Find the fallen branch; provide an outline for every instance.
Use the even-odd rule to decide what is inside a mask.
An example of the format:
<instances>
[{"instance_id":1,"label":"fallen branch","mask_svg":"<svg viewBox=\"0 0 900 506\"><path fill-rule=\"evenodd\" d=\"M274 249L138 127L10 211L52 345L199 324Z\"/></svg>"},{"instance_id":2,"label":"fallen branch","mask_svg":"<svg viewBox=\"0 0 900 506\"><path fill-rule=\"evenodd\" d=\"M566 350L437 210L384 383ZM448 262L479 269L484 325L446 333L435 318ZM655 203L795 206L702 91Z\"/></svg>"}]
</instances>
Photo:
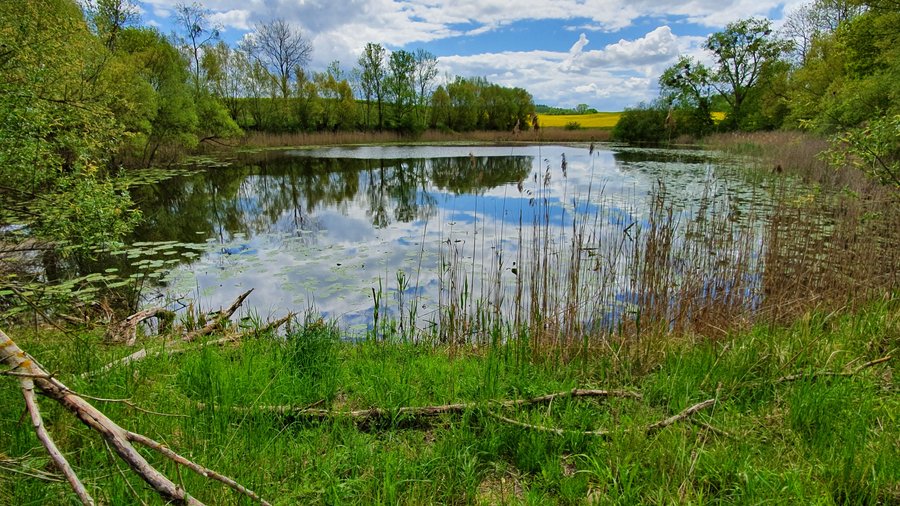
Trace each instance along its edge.
<instances>
[{"instance_id":1,"label":"fallen branch","mask_svg":"<svg viewBox=\"0 0 900 506\"><path fill-rule=\"evenodd\" d=\"M691 416L690 422L704 429L722 437L730 438L734 438L734 435L728 432L696 419Z\"/></svg>"},{"instance_id":2,"label":"fallen branch","mask_svg":"<svg viewBox=\"0 0 900 506\"><path fill-rule=\"evenodd\" d=\"M234 481L198 465L166 448L162 445L142 435L128 431L119 426L91 404L53 377L35 360L15 344L4 332L0 329L0 361L15 371L31 377L22 380L26 403L39 437L58 467L66 476L82 503L89 505L94 504L93 499L79 488L77 477L55 448L39 417L32 390L35 386L46 396L54 400L89 427L100 434L105 441L122 460L166 501L193 506L204 504L193 497L150 464L130 443L138 443L154 450L171 460L186 466L204 476L221 482L263 504L268 504L257 495Z\"/></svg>"},{"instance_id":3,"label":"fallen branch","mask_svg":"<svg viewBox=\"0 0 900 506\"><path fill-rule=\"evenodd\" d=\"M27 410L30 416L34 430L39 440L57 467L62 473L83 504L94 505L94 501L70 465L60 451L44 426L34 393L34 380L30 378L21 378L20 383Z\"/></svg>"},{"instance_id":4,"label":"fallen branch","mask_svg":"<svg viewBox=\"0 0 900 506\"><path fill-rule=\"evenodd\" d=\"M717 399L713 398L696 404L685 409L681 413L677 414L655 423L647 427L647 433L651 434L677 422L687 419L694 414L715 404Z\"/></svg>"},{"instance_id":5,"label":"fallen branch","mask_svg":"<svg viewBox=\"0 0 900 506\"><path fill-rule=\"evenodd\" d=\"M488 411L487 414L492 417L505 423L536 431L554 434L561 436L569 435L603 437L609 437L612 433L607 430L601 429L589 431L581 431L577 430L548 427L522 422ZM681 413L652 424L648 426L644 430L648 435L660 430L673 424L690 418L694 414L699 411L715 404L716 399L709 399L685 409ZM728 434L707 424L699 422L706 428L720 434Z\"/></svg>"},{"instance_id":6,"label":"fallen branch","mask_svg":"<svg viewBox=\"0 0 900 506\"><path fill-rule=\"evenodd\" d=\"M264 334L276 330L289 321L296 315L289 312L287 315L277 320L271 322L259 329L251 329L241 333L234 337L235 340L240 340L247 336Z\"/></svg>"},{"instance_id":7,"label":"fallen branch","mask_svg":"<svg viewBox=\"0 0 900 506\"><path fill-rule=\"evenodd\" d=\"M568 435L592 436L607 437L611 434L607 430L584 431L547 427L538 425L530 424L511 419L490 411L486 411L488 415L505 423L532 430L549 433L561 436Z\"/></svg>"},{"instance_id":8,"label":"fallen branch","mask_svg":"<svg viewBox=\"0 0 900 506\"><path fill-rule=\"evenodd\" d=\"M210 322L200 329L190 332L184 336L183 340L188 342L196 340L199 337L210 334L221 327L236 311L253 290L253 287L242 294L225 310L220 311Z\"/></svg>"},{"instance_id":9,"label":"fallen branch","mask_svg":"<svg viewBox=\"0 0 900 506\"><path fill-rule=\"evenodd\" d=\"M109 363L98 369L82 373L79 377L86 378L101 374L109 371L115 368L137 362L144 359L165 355L169 356L212 345L221 345L237 341L237 337L226 337L204 342L196 348L169 348L164 344L161 349L152 352L144 348L127 356Z\"/></svg>"},{"instance_id":10,"label":"fallen branch","mask_svg":"<svg viewBox=\"0 0 900 506\"><path fill-rule=\"evenodd\" d=\"M293 406L265 405L248 408L235 406L236 410L243 412L268 412L319 419L340 418L348 418L360 421L377 418L390 418L402 415L414 417L438 416L443 414L458 413L484 406L484 402L467 402L427 406L401 407L392 409L376 408L346 411L319 409L315 409L308 406L298 407ZM555 399L570 397L614 397L640 399L641 395L636 392L624 390L577 389L544 395L532 398L500 401L489 401L499 407L507 408L549 402ZM202 409L209 406L201 403L198 405Z\"/></svg>"},{"instance_id":11,"label":"fallen branch","mask_svg":"<svg viewBox=\"0 0 900 506\"><path fill-rule=\"evenodd\" d=\"M133 346L137 338L137 326L142 322L151 318L166 319L170 319L174 317L174 313L158 306L140 311L129 316L120 322L111 325L107 328L106 335L106 341L112 343L123 343L129 346Z\"/></svg>"},{"instance_id":12,"label":"fallen branch","mask_svg":"<svg viewBox=\"0 0 900 506\"><path fill-rule=\"evenodd\" d=\"M802 373L794 374L782 377L775 381L777 383L782 383L795 381L808 378L813 379L820 377L850 377L868 368L890 361L893 356L886 356L863 364L850 371L842 372L835 372L827 371L812 373Z\"/></svg>"}]
</instances>

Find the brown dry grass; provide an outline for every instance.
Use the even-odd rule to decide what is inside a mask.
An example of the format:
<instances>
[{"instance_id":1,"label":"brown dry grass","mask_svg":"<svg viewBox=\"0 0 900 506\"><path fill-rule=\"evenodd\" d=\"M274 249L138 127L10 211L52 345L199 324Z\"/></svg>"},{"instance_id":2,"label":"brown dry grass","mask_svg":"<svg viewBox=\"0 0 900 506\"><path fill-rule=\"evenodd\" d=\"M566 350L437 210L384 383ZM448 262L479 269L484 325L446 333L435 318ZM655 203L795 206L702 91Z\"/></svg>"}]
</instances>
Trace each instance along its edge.
<instances>
[{"instance_id":1,"label":"brown dry grass","mask_svg":"<svg viewBox=\"0 0 900 506\"><path fill-rule=\"evenodd\" d=\"M515 134L511 132L481 131L459 133L428 130L417 136L404 135L393 132L327 132L305 133L283 133L249 132L239 143L245 147L260 147L265 148L311 146L373 144L422 143L502 143L563 142L601 142L609 140L610 132L602 130L566 130L559 128L544 128L537 131L525 131Z\"/></svg>"},{"instance_id":2,"label":"brown dry grass","mask_svg":"<svg viewBox=\"0 0 900 506\"><path fill-rule=\"evenodd\" d=\"M807 184L816 184L835 189L848 188L859 193L878 193L884 190L880 186L860 171L851 167L847 167L837 170L829 165L821 155L830 145L827 139L810 133L795 131L773 131L771 132L738 132L714 134L703 139L702 144L709 148L736 155L746 155L752 158L757 169L769 172L781 172L801 177Z\"/></svg>"}]
</instances>

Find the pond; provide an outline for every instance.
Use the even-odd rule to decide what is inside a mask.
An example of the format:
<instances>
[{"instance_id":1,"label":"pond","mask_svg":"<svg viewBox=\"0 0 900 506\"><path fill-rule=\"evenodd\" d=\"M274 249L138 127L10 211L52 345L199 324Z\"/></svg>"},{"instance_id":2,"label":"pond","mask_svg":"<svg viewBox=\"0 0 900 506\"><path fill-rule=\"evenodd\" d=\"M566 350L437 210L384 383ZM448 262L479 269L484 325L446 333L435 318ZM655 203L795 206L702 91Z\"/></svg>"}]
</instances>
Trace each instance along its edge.
<instances>
[{"instance_id":1,"label":"pond","mask_svg":"<svg viewBox=\"0 0 900 506\"><path fill-rule=\"evenodd\" d=\"M660 198L661 183L671 223L687 223L712 207L734 218L763 203L765 196L734 167L711 153L691 150L656 150L586 145L338 147L243 154L225 164L134 188L132 193L145 218L123 259L125 271L130 269L152 281L148 304L163 299L174 306L192 300L205 309L219 309L250 288L255 290L244 306L263 319L306 310L336 320L350 332L365 332L380 315L412 315L411 321L437 323L436 309L455 303L495 305L495 310L513 312L536 294L534 286L523 295L521 279L536 272L524 266L542 262L557 271L543 285L557 284L576 270L589 271L588 257L599 259L593 272L603 272L610 299L627 300L629 268L616 269L638 246L626 244L639 229L652 230L653 201ZM593 282L580 274L577 285Z\"/></svg>"}]
</instances>

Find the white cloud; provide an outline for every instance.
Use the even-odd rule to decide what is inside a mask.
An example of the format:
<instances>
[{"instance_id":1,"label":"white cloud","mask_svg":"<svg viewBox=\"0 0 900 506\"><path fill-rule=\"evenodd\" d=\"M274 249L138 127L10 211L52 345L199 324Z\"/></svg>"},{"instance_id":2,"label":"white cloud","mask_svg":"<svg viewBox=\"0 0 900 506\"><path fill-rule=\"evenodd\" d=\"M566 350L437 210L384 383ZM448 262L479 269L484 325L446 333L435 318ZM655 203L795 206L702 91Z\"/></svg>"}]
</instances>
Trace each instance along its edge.
<instances>
[{"instance_id":1,"label":"white cloud","mask_svg":"<svg viewBox=\"0 0 900 506\"><path fill-rule=\"evenodd\" d=\"M224 12L217 12L210 15L209 19L212 24L222 26L225 30L234 29L244 31L251 29L250 16L250 11L239 9L234 9Z\"/></svg>"},{"instance_id":2,"label":"white cloud","mask_svg":"<svg viewBox=\"0 0 900 506\"><path fill-rule=\"evenodd\" d=\"M527 88L538 102L573 106L579 103L588 103L600 109L617 110L627 105L652 99L656 94L656 79L663 69L675 61L678 55L697 47L702 37L680 37L674 34L668 26L661 26L634 40L622 40L598 50L584 51L590 40L582 33L567 52L531 51L489 53L466 56L449 56L438 58L441 69L451 75L478 75L500 84Z\"/></svg>"},{"instance_id":3,"label":"white cloud","mask_svg":"<svg viewBox=\"0 0 900 506\"><path fill-rule=\"evenodd\" d=\"M468 76L478 75L502 84L526 88L540 101L573 105L597 96L616 108L653 97L656 77L679 54L701 55L700 44L704 37L675 35L690 23L714 30L736 19L778 12L803 0L672 0L668 2L653 0L335 0L204 0L204 6L212 11L211 20L224 26L232 35L252 29L254 23L281 17L300 27L311 40L313 47L311 68L318 69L337 59L346 67L353 66L367 41L381 43L389 48L412 47L434 41L483 35L521 21L552 21L560 28L581 33L568 52L496 50L475 55L441 56L442 71ZM586 32L599 41L607 34L648 21L654 23L642 37L621 40L592 50ZM178 0L144 0L142 5L159 19L170 16Z\"/></svg>"}]
</instances>

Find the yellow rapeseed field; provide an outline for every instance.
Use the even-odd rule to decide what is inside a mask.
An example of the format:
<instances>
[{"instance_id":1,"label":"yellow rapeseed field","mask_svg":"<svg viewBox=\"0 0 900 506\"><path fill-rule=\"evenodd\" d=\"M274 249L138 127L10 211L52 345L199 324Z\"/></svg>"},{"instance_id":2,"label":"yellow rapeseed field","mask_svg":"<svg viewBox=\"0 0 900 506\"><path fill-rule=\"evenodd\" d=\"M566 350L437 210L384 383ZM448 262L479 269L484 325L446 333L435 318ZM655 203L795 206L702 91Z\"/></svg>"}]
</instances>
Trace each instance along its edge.
<instances>
[{"instance_id":1,"label":"yellow rapeseed field","mask_svg":"<svg viewBox=\"0 0 900 506\"><path fill-rule=\"evenodd\" d=\"M599 113L576 115L552 115L538 114L538 119L540 127L565 127L568 123L577 122L583 128L613 128L618 121L621 114L620 112L599 112Z\"/></svg>"},{"instance_id":2,"label":"yellow rapeseed field","mask_svg":"<svg viewBox=\"0 0 900 506\"><path fill-rule=\"evenodd\" d=\"M556 115L538 114L539 125L542 127L556 127L561 128L572 122L577 122L581 128L602 128L606 129L614 127L618 121L622 113L620 112L600 112L598 113L578 115ZM712 112L711 117L715 123L721 122L725 117L725 112Z\"/></svg>"}]
</instances>

